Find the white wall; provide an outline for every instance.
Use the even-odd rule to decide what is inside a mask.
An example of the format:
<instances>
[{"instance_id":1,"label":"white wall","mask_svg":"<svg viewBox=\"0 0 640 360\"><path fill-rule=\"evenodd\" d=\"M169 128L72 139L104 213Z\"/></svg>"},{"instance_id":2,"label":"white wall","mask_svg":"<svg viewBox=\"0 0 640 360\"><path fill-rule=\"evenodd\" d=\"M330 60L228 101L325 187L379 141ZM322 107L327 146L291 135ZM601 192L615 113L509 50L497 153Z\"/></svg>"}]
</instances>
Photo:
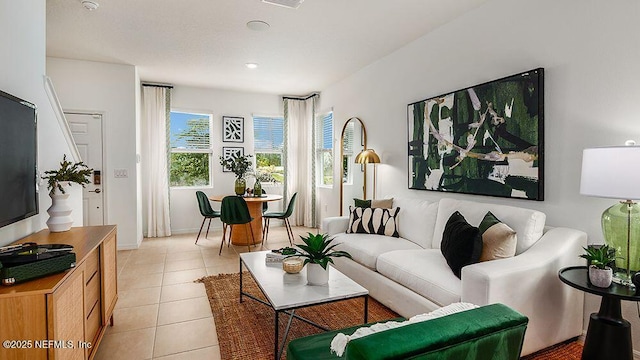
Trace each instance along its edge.
<instances>
[{"instance_id":1,"label":"white wall","mask_svg":"<svg viewBox=\"0 0 640 360\"><path fill-rule=\"evenodd\" d=\"M337 129L350 117L359 116L367 126L368 145L380 154L382 163L378 169L378 193L434 199L444 197L443 193L407 189L407 104L437 95L538 67L545 67L545 201L541 202L466 195L446 195L457 198L534 208L547 213L547 225L569 227L587 231L590 243L601 243L600 214L616 201L579 195L582 150L587 147L623 144L628 138L640 140L637 104L640 97L640 48L638 44L640 3L632 0L616 0L604 2L595 0L536 1L516 0L494 0L442 27L322 91L323 105L333 106ZM624 302L624 315L632 324L636 349L640 348L640 323L634 303ZM585 317L597 310L599 298L588 296ZM336 188L327 201L337 201L338 195ZM339 203L331 207L337 215Z\"/></svg>"},{"instance_id":2,"label":"white wall","mask_svg":"<svg viewBox=\"0 0 640 360\"><path fill-rule=\"evenodd\" d=\"M282 97L275 95L250 93L182 86L176 86L172 91L171 108L175 110L209 114L213 114L213 132L211 136L213 151L213 187L203 188L171 189L170 199L171 205L171 227L173 233L180 233L197 232L202 221L202 217L199 212L195 192L200 189L209 195L220 194L229 194L233 192L235 177L232 172L223 172L218 160L223 146L244 147L245 154L254 154L253 147L253 115L282 116ZM244 117L244 143L236 143L222 142L222 116L231 116ZM282 194L282 186L264 186L265 191L269 193ZM278 211L282 206L281 202L269 202L269 211ZM212 229L222 228L218 218L212 222ZM252 187L254 182L253 178L247 178L247 186ZM219 204L212 203L213 208L219 208Z\"/></svg>"},{"instance_id":3,"label":"white wall","mask_svg":"<svg viewBox=\"0 0 640 360\"><path fill-rule=\"evenodd\" d=\"M96 112L102 113L105 124L104 142L105 160L103 175L105 198L106 223L118 225L118 249L136 249L142 240L138 222L138 204L137 185L138 167L136 162L138 113L136 105L139 101L137 72L135 66L55 58L47 58L47 73L52 79L64 110ZM127 169L128 178L113 178L114 169Z\"/></svg>"},{"instance_id":4,"label":"white wall","mask_svg":"<svg viewBox=\"0 0 640 360\"><path fill-rule=\"evenodd\" d=\"M44 88L45 63L45 0L20 1L6 0L0 0L0 45L2 52L0 59L0 89L6 92L33 103L38 107L38 166L40 171L57 168L64 153L69 151L50 104ZM5 245L29 234L45 228L48 217L46 210L51 204L46 188L46 183L40 188L39 197L39 215L18 222L0 229L0 245ZM82 214L82 208L74 208L74 214Z\"/></svg>"}]
</instances>

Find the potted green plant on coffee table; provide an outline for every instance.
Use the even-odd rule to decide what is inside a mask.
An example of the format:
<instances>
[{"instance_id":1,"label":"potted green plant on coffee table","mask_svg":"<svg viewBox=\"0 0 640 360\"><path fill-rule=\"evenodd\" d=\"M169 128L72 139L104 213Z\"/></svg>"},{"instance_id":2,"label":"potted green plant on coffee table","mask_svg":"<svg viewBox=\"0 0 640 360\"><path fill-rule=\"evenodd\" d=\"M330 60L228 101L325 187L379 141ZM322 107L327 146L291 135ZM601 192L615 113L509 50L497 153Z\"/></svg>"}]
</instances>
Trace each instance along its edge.
<instances>
[{"instance_id":1,"label":"potted green plant on coffee table","mask_svg":"<svg viewBox=\"0 0 640 360\"><path fill-rule=\"evenodd\" d=\"M606 288L611 285L613 272L611 267L607 266L615 260L615 250L606 245L600 246L589 246L584 249L586 253L579 256L588 260L589 264L588 272L591 284L597 287Z\"/></svg>"},{"instance_id":2,"label":"potted green plant on coffee table","mask_svg":"<svg viewBox=\"0 0 640 360\"><path fill-rule=\"evenodd\" d=\"M328 281L328 264L333 262L333 257L343 257L352 258L348 252L339 250L332 250L339 244L331 244L334 239L329 238L327 234L316 234L308 233L308 236L299 236L305 244L295 244L301 251L296 255L304 258L304 265L307 265L307 280L309 285L325 285Z\"/></svg>"}]
</instances>

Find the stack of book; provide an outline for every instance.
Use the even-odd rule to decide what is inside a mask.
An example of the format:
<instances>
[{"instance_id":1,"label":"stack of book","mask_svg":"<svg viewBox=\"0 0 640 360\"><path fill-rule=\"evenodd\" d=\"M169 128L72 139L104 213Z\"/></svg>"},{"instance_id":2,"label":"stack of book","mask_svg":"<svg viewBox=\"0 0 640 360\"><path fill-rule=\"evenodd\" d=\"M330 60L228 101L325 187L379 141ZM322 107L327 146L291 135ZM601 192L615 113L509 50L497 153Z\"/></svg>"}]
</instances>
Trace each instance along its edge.
<instances>
[{"instance_id":1,"label":"stack of book","mask_svg":"<svg viewBox=\"0 0 640 360\"><path fill-rule=\"evenodd\" d=\"M273 252L268 252L266 255L265 260L266 264L281 264L284 258L285 258L289 255L283 255L279 253Z\"/></svg>"}]
</instances>

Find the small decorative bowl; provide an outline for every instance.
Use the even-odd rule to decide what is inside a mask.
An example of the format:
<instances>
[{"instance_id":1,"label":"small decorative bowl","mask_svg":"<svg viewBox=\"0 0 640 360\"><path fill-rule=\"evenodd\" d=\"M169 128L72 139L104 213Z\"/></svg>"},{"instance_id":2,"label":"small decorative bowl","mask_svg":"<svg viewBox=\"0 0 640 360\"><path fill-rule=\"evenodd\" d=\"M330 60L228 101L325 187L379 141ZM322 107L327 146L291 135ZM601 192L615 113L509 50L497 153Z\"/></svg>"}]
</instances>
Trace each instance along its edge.
<instances>
[{"instance_id":1,"label":"small decorative bowl","mask_svg":"<svg viewBox=\"0 0 640 360\"><path fill-rule=\"evenodd\" d=\"M302 270L304 263L304 262L301 258L297 257L290 257L292 258L287 258L282 261L283 270L288 273L293 274L298 273Z\"/></svg>"}]
</instances>

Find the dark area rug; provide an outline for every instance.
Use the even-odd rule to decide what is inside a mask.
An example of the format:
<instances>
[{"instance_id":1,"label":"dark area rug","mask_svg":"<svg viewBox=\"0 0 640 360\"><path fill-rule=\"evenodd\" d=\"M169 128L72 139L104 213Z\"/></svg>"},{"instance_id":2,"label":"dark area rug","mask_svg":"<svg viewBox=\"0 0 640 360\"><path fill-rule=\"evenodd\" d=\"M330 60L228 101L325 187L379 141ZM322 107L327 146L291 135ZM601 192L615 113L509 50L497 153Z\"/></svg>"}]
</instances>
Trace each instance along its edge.
<instances>
[{"instance_id":1,"label":"dark area rug","mask_svg":"<svg viewBox=\"0 0 640 360\"><path fill-rule=\"evenodd\" d=\"M245 297L242 303L239 302L239 273L210 276L199 279L205 286L214 318L220 347L222 360L237 359L274 359L274 311L269 307ZM363 319L363 298L358 298L295 310L297 314L331 329L339 329L361 324ZM574 341L556 345L520 359L524 360L577 360L581 358L582 346L579 342ZM395 318L400 316L374 299L369 298L369 322ZM323 331L301 321L294 320L287 341L297 338L318 333ZM243 276L243 286L245 291L264 300L264 297L250 274L246 271ZM280 314L280 337L284 332L288 316ZM286 347L282 359L286 359Z\"/></svg>"}]
</instances>

